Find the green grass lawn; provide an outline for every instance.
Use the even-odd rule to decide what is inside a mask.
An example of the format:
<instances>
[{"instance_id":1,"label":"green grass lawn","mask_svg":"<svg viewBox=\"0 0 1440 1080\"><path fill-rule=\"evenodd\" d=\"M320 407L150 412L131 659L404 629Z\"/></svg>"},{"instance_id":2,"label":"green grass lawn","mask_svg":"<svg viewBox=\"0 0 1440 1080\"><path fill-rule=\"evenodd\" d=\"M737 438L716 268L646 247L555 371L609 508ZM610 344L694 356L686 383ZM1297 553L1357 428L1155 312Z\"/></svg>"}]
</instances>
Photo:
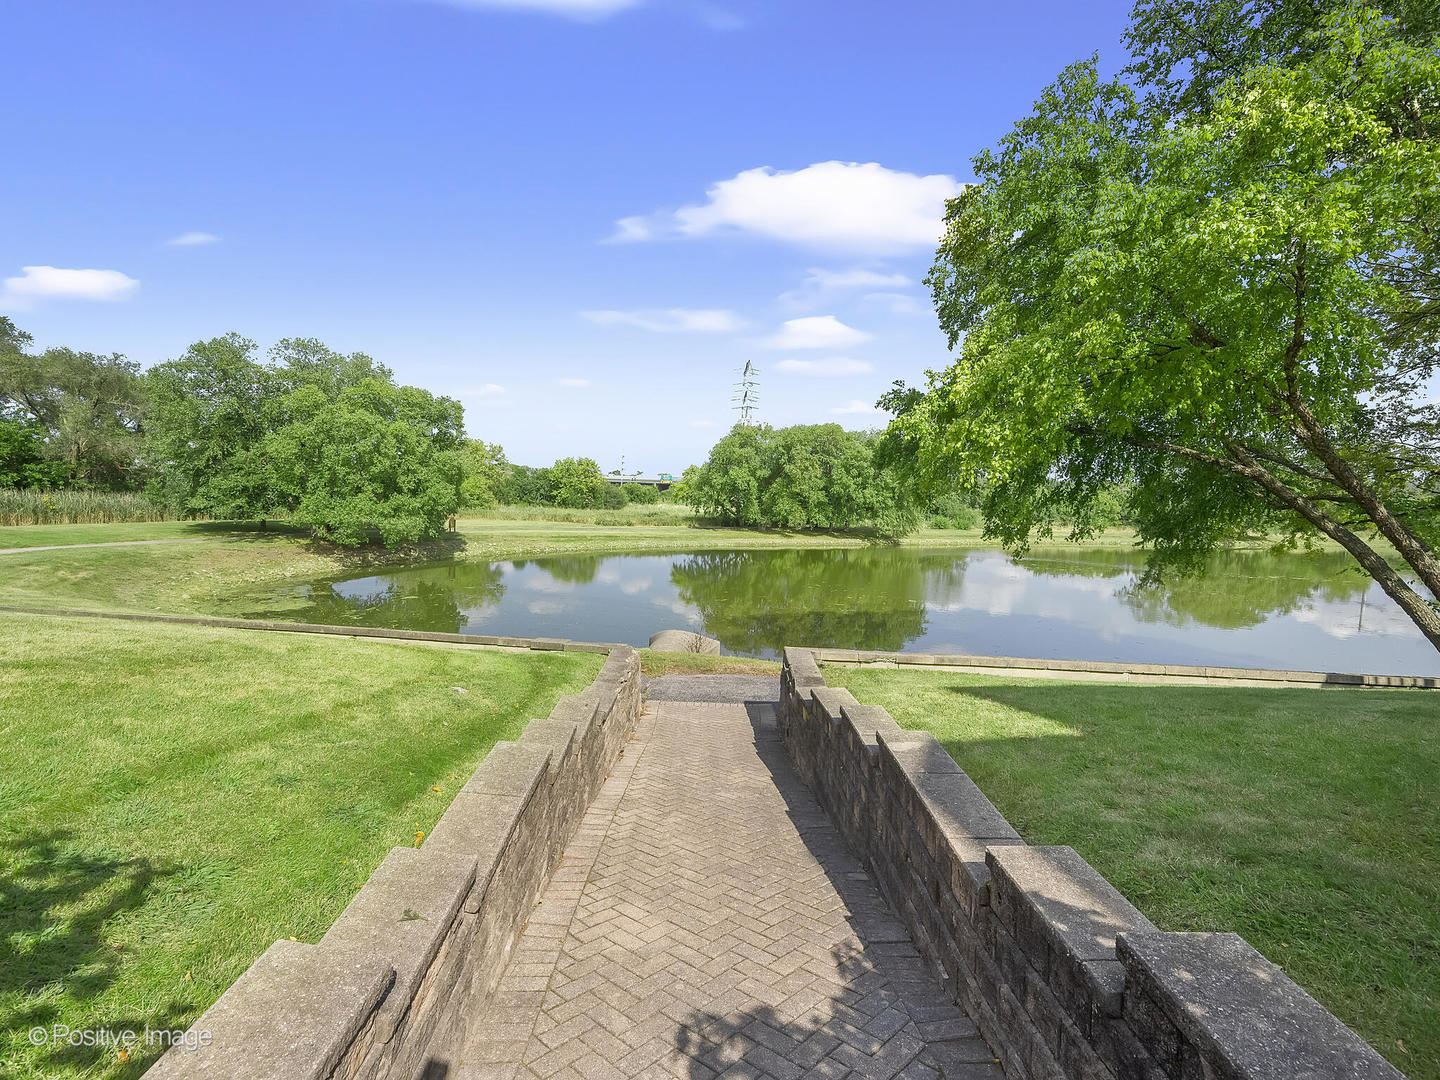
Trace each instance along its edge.
<instances>
[{"instance_id":1,"label":"green grass lawn","mask_svg":"<svg viewBox=\"0 0 1440 1080\"><path fill-rule=\"evenodd\" d=\"M427 832L495 741L517 737L530 717L547 715L555 700L590 683L603 658L584 654L515 654L391 643L75 619L0 615L0 1077L137 1076L155 1055L124 1063L91 1049L57 1054L31 1047L25 1033L34 1025L119 1028L186 1027L276 938L317 941L388 850Z\"/></svg>"},{"instance_id":2,"label":"green grass lawn","mask_svg":"<svg viewBox=\"0 0 1440 1080\"><path fill-rule=\"evenodd\" d=\"M282 523L266 522L262 531L260 521L169 521L140 523L65 524L14 526L0 526L0 549L23 548L56 545L69 546L87 544L157 540L237 538L270 533L298 535Z\"/></svg>"},{"instance_id":3,"label":"green grass lawn","mask_svg":"<svg viewBox=\"0 0 1440 1080\"><path fill-rule=\"evenodd\" d=\"M1238 932L1415 1080L1440 1079L1440 693L1423 691L1282 689L1073 683L936 672L828 668L827 682L846 687L862 702L885 706L902 726L930 730L1030 843L1071 845L1163 930Z\"/></svg>"},{"instance_id":4,"label":"green grass lawn","mask_svg":"<svg viewBox=\"0 0 1440 1080\"><path fill-rule=\"evenodd\" d=\"M668 675L699 675L732 674L777 677L780 673L781 666L779 662L736 656L715 656L686 653L661 652L649 649L640 649L642 671L649 677L656 678Z\"/></svg>"}]
</instances>

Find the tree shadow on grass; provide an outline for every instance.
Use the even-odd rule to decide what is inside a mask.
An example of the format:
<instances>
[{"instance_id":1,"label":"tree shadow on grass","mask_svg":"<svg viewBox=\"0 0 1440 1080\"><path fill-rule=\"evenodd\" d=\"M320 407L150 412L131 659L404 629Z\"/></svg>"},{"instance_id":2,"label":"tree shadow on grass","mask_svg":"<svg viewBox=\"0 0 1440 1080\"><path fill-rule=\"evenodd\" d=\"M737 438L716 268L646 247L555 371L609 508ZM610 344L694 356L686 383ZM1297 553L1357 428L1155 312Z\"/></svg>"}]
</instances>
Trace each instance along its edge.
<instances>
[{"instance_id":1,"label":"tree shadow on grass","mask_svg":"<svg viewBox=\"0 0 1440 1080\"><path fill-rule=\"evenodd\" d=\"M156 882L174 875L180 867L141 857L87 849L69 828L58 828L21 833L0 839L0 999L16 1003L0 1013L0 1025L13 1040L25 1040L29 1029L63 1024L142 1032L147 1028L187 1027L197 1005L178 999L155 1003L145 1016L61 1017L65 1002L92 1002L117 979L124 955L116 942L107 941L107 930L114 919L143 905ZM50 1065L84 1068L108 1059L119 1063L114 1048L48 1043L42 1052ZM141 1050L132 1055L132 1064L148 1056Z\"/></svg>"}]
</instances>

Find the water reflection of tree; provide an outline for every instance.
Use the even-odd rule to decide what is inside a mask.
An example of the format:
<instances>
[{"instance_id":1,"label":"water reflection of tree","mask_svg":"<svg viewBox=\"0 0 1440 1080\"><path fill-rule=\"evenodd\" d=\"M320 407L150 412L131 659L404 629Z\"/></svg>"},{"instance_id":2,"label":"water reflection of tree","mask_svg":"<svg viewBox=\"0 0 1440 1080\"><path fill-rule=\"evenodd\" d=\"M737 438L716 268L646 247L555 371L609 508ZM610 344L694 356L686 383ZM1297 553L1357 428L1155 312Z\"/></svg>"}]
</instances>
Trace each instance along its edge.
<instances>
[{"instance_id":1,"label":"water reflection of tree","mask_svg":"<svg viewBox=\"0 0 1440 1080\"><path fill-rule=\"evenodd\" d=\"M699 610L706 633L718 638L728 650L745 653L775 652L787 645L897 650L924 633L928 570L950 568L965 558L952 553L927 557L899 548L867 548L714 552L686 556L672 567L671 578L681 600Z\"/></svg>"},{"instance_id":2,"label":"water reflection of tree","mask_svg":"<svg viewBox=\"0 0 1440 1080\"><path fill-rule=\"evenodd\" d=\"M1353 561L1343 552L1326 552L1303 555L1256 552L1221 552L1212 556L1205 576L1178 579L1161 585L1134 585L1121 591L1120 596L1139 620L1181 627L1197 623L1230 630L1258 625L1272 615L1288 615L1317 601L1336 603L1358 600L1371 583L1370 579L1354 571Z\"/></svg>"},{"instance_id":3,"label":"water reflection of tree","mask_svg":"<svg viewBox=\"0 0 1440 1080\"><path fill-rule=\"evenodd\" d=\"M1115 577L1132 574L1137 581L1118 590L1116 595L1140 621L1181 627L1198 624L1226 629L1240 629L1260 624L1272 615L1287 615L1317 600L1334 603L1358 600L1370 581L1354 571L1353 561L1341 552L1277 553L1266 551L1220 551L1211 556L1203 576L1172 579L1159 583L1141 584L1145 565L1144 554L1134 549L1070 551L1039 550L1019 561L1026 569L1040 576Z\"/></svg>"},{"instance_id":4,"label":"water reflection of tree","mask_svg":"<svg viewBox=\"0 0 1440 1080\"><path fill-rule=\"evenodd\" d=\"M415 570L370 579L374 587L361 592L348 587L343 594L327 582L312 587L310 603L296 615L302 621L457 633L469 622L465 611L497 604L505 592L500 564L463 563Z\"/></svg>"},{"instance_id":5,"label":"water reflection of tree","mask_svg":"<svg viewBox=\"0 0 1440 1080\"><path fill-rule=\"evenodd\" d=\"M574 554L549 557L535 561L535 565L558 581L579 584L589 584L596 576L603 557L592 555Z\"/></svg>"}]
</instances>

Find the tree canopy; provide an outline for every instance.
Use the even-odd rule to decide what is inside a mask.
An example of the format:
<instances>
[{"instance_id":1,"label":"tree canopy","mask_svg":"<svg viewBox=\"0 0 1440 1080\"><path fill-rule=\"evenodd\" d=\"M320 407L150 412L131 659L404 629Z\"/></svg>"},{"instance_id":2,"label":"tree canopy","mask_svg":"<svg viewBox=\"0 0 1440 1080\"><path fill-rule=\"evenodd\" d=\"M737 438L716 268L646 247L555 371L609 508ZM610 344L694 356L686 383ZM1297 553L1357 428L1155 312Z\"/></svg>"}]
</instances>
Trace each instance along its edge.
<instances>
[{"instance_id":1,"label":"tree canopy","mask_svg":"<svg viewBox=\"0 0 1440 1080\"><path fill-rule=\"evenodd\" d=\"M1102 490L1128 483L1130 513L1152 553L1152 572L1193 570L1217 544L1277 529L1295 541L1322 534L1342 545L1440 648L1440 616L1375 547L1373 536L1389 542L1432 596L1440 595L1440 562L1431 551L1440 515L1440 410L1421 394L1440 358L1440 60L1432 25L1353 5L1141 0L1130 37L1139 54L1128 79L1103 80L1093 59L1070 66L1000 144L973 160L979 182L952 200L929 284L956 358L917 400L897 399L896 436L931 483L983 486L986 530L1019 550L1064 508L1078 538L1094 530L1087 512Z\"/></svg>"},{"instance_id":2,"label":"tree canopy","mask_svg":"<svg viewBox=\"0 0 1440 1080\"><path fill-rule=\"evenodd\" d=\"M151 493L178 512L223 517L282 515L339 544L359 545L375 531L386 545L438 536L460 501L463 412L459 402L395 383L390 371L363 354L340 355L311 339L285 339L271 350L268 364L258 361L255 343L233 334L192 345L181 358L154 367L146 376L150 397L148 449L156 475Z\"/></svg>"},{"instance_id":3,"label":"tree canopy","mask_svg":"<svg viewBox=\"0 0 1440 1080\"><path fill-rule=\"evenodd\" d=\"M877 438L873 435L847 431L837 424L781 427L738 425L714 445L705 464L686 473L681 497L699 511L729 524L796 529L845 529L872 526L891 534L912 526L915 516L896 477L876 459Z\"/></svg>"},{"instance_id":4,"label":"tree canopy","mask_svg":"<svg viewBox=\"0 0 1440 1080\"><path fill-rule=\"evenodd\" d=\"M138 365L117 354L101 355L59 347L31 353L32 336L18 329L9 319L0 315L0 482L15 485L67 485L94 488L124 488L137 466L143 399Z\"/></svg>"}]
</instances>

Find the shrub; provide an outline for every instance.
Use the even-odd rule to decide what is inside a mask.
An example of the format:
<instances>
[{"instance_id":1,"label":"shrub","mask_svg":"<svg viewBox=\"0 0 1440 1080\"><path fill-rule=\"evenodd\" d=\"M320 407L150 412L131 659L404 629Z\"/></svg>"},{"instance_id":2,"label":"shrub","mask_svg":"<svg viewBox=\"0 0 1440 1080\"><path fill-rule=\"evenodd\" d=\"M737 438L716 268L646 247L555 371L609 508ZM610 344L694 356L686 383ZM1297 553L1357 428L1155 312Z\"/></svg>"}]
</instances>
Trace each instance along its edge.
<instances>
[{"instance_id":1,"label":"shrub","mask_svg":"<svg viewBox=\"0 0 1440 1080\"><path fill-rule=\"evenodd\" d=\"M969 503L960 495L953 493L947 493L935 499L930 505L927 511L927 519L930 527L938 529L948 529L965 530L978 528L981 518L980 511Z\"/></svg>"}]
</instances>

